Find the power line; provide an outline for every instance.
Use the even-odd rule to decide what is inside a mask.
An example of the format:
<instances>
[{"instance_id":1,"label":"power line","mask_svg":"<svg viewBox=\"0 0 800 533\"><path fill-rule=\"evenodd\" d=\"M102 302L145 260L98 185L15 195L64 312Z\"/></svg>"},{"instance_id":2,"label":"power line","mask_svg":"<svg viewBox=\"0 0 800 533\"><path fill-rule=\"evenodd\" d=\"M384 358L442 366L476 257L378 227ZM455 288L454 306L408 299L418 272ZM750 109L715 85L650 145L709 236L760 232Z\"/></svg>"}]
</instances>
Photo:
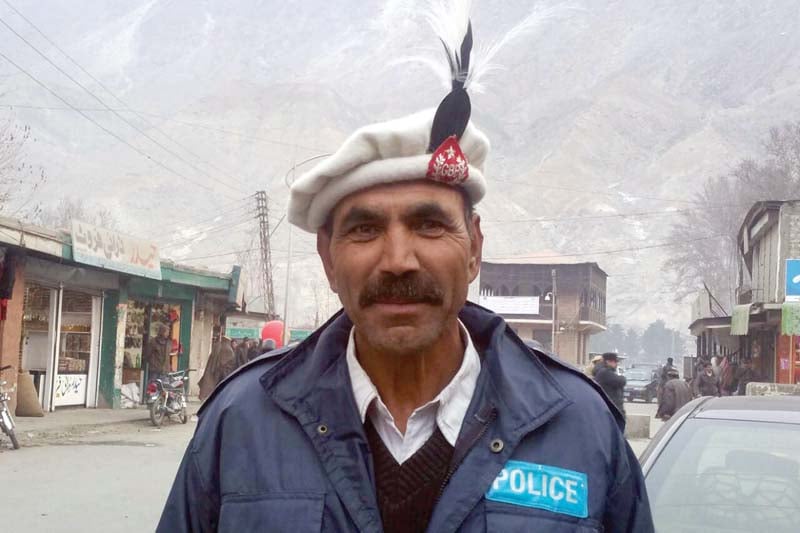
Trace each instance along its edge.
<instances>
[{"instance_id":1,"label":"power line","mask_svg":"<svg viewBox=\"0 0 800 533\"><path fill-rule=\"evenodd\" d=\"M89 89L69 74L12 27L3 19L0 16L0 23L37 53L41 57L61 73L102 105L109 111L154 144L180 161L213 180L237 192L241 192L241 190L227 182L216 178L193 163L187 160L149 135L146 131L142 129L109 106Z\"/></svg>"},{"instance_id":2,"label":"power line","mask_svg":"<svg viewBox=\"0 0 800 533\"><path fill-rule=\"evenodd\" d=\"M246 253L250 252L259 251L261 247L254 247L252 248L208 255L183 258L179 259L181 262L198 260L235 255L242 253ZM311 252L295 251L292 255L316 255L318 252ZM272 250L273 252L280 253L287 253L289 250Z\"/></svg>"},{"instance_id":3,"label":"power line","mask_svg":"<svg viewBox=\"0 0 800 533\"><path fill-rule=\"evenodd\" d=\"M0 56L22 73L78 113L84 118L109 135L121 143L129 147L143 157L172 174L186 181L211 192L217 192L210 187L204 184L194 180L161 162L104 126L85 113L81 111L60 95L7 56L1 51Z\"/></svg>"},{"instance_id":4,"label":"power line","mask_svg":"<svg viewBox=\"0 0 800 533\"><path fill-rule=\"evenodd\" d=\"M231 229L254 221L256 218L251 216L243 220L211 228L207 230L203 230L189 236L181 236L180 239L169 242L161 246L161 249L168 249L183 246L189 244L198 239L198 237L205 236L225 230Z\"/></svg>"},{"instance_id":5,"label":"power line","mask_svg":"<svg viewBox=\"0 0 800 533\"><path fill-rule=\"evenodd\" d=\"M484 226L488 227L499 225L533 222L556 222L612 218L632 218L656 216L665 216L712 209L727 209L738 206L752 204L729 204L731 205L706 206L693 208L651 211L628 213L623 213L566 217L549 217L511 220L495 221L491 221Z\"/></svg>"},{"instance_id":6,"label":"power line","mask_svg":"<svg viewBox=\"0 0 800 533\"><path fill-rule=\"evenodd\" d=\"M222 128L213 126L209 124L187 121L174 118L160 114L128 108L116 110L120 112L127 112L135 114L139 116L143 115L157 118L189 127L217 132L249 140L289 147L295 147L314 152L327 151L318 147L274 139L250 134L228 128ZM46 106L37 106L22 104L0 104L0 107L15 108L37 110L70 111L76 111L68 107ZM80 111L93 112L107 112L110 110L103 108L93 108L79 107Z\"/></svg>"},{"instance_id":7,"label":"power line","mask_svg":"<svg viewBox=\"0 0 800 533\"><path fill-rule=\"evenodd\" d=\"M624 196L629 198L667 202L684 203L695 205L699 205L701 202L683 199L646 196L630 194L619 191L600 191L578 188L550 185L544 185L532 182L515 181L500 179L495 179L495 183L503 184L522 185L544 189L561 190L571 192L585 193L609 196Z\"/></svg>"},{"instance_id":8,"label":"power line","mask_svg":"<svg viewBox=\"0 0 800 533\"><path fill-rule=\"evenodd\" d=\"M189 225L183 227L182 229L190 229L209 222L216 222L219 218L224 216L228 212L232 212L235 205L237 207L241 204L247 202L253 198L255 194L251 194L247 196L234 201L224 203L218 207L214 208L219 212L211 218L205 216L201 219L188 219ZM163 228L164 225L181 221L180 217L176 218L169 218L154 225L145 227L145 233L148 233L153 230Z\"/></svg>"},{"instance_id":9,"label":"power line","mask_svg":"<svg viewBox=\"0 0 800 533\"><path fill-rule=\"evenodd\" d=\"M29 19L7 0L3 2L37 32L51 45L55 48L74 65L92 80L115 100L121 104L125 109L138 115L140 114L134 110L98 79L80 64L62 48L45 34L40 28ZM203 163L221 173L227 175L226 171L220 169L209 162L203 160L203 158L175 139L168 135L157 127L140 116L138 117L149 127L157 131L162 135ZM232 176L228 175L228 177L245 185L241 180ZM110 110L110 107L104 106Z\"/></svg>"},{"instance_id":10,"label":"power line","mask_svg":"<svg viewBox=\"0 0 800 533\"><path fill-rule=\"evenodd\" d=\"M516 259L523 261L526 259L554 259L568 257L574 257L598 255L607 255L626 252L675 246L684 245L688 243L702 241L726 236L722 234L718 234L695 239L687 239L637 247L607 250L599 250L586 252L566 253L556 255L542 256L533 254L509 256L500 256L492 258L487 258L484 260L490 262L494 260L512 260Z\"/></svg>"}]
</instances>

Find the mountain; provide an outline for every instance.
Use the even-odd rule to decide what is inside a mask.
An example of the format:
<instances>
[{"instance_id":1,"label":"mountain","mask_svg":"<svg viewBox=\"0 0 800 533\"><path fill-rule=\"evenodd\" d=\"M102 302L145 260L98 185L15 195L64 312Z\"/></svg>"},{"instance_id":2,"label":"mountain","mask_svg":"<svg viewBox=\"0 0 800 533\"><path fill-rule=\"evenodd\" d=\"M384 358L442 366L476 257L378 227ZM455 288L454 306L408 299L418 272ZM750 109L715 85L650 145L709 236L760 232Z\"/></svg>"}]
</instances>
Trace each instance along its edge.
<instances>
[{"instance_id":1,"label":"mountain","mask_svg":"<svg viewBox=\"0 0 800 533\"><path fill-rule=\"evenodd\" d=\"M237 256L217 254L251 248L253 228L244 222L250 208L234 200L261 188L271 196L272 223L277 223L286 203L285 177L295 163L333 150L358 126L437 105L447 90L429 69L403 58L423 54L438 60L438 44L418 11L423 1L266 1L96 0L73 4L15 0L12 4L129 107L124 106L68 60L5 4L0 4L0 18L158 144L143 136L39 57L34 50L2 26L2 52L88 116L152 158L146 158L102 130L0 58L0 105L10 106L17 120L31 125L37 141L28 148L28 159L46 168L48 181L35 200L52 205L63 195L79 196L113 210L128 231L153 238L164 244L166 256L223 269ZM495 59L502 66L485 79L486 92L473 95L474 120L492 138L493 152L487 169L491 190L479 209L484 221L487 258L517 256L548 250L598 262L609 274L608 314L614 321L644 325L661 316L673 327L686 327L687 306L674 303L659 266L672 247L634 249L666 243L681 210L698 208L693 195L707 178L728 171L740 158L757 156L768 128L800 116L799 10L794 0L751 2L740 0L620 0L572 2L474 2L475 43L493 43L532 11L549 15L504 48ZM292 297L291 316L307 321L314 317L312 287L324 286L311 236L293 232L293 286L304 287ZM274 233L275 287L282 302L288 234L284 224ZM219 220L196 225L218 214ZM645 212L650 216L617 216Z\"/></svg>"}]
</instances>

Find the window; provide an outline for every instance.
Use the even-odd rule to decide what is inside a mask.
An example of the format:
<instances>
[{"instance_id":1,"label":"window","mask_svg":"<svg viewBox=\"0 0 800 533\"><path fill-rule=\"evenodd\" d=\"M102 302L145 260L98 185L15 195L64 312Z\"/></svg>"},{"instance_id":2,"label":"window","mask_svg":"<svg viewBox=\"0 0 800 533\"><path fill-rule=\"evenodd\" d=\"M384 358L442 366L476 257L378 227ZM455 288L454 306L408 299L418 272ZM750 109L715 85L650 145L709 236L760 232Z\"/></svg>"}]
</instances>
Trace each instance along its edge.
<instances>
[{"instance_id":1,"label":"window","mask_svg":"<svg viewBox=\"0 0 800 533\"><path fill-rule=\"evenodd\" d=\"M648 474L646 482L655 521L661 531L737 531L792 532L797 530L797 517L800 512L800 431L796 425L786 424L723 420L693 419L685 422L669 442Z\"/></svg>"}]
</instances>

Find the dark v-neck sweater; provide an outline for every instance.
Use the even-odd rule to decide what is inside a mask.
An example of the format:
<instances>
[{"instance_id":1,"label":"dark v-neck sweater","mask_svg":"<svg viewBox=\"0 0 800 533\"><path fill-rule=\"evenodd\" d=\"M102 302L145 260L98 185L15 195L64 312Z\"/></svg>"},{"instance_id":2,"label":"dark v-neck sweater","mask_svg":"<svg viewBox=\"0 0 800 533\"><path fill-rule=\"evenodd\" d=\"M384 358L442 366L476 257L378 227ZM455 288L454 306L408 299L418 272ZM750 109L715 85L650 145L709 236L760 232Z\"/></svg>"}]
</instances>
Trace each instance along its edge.
<instances>
[{"instance_id":1,"label":"dark v-neck sweater","mask_svg":"<svg viewBox=\"0 0 800 533\"><path fill-rule=\"evenodd\" d=\"M428 441L411 457L402 464L397 463L368 418L365 426L366 434L372 454L375 474L377 500L385 533L423 533L426 529L446 478L451 462L454 449L437 427Z\"/></svg>"}]
</instances>

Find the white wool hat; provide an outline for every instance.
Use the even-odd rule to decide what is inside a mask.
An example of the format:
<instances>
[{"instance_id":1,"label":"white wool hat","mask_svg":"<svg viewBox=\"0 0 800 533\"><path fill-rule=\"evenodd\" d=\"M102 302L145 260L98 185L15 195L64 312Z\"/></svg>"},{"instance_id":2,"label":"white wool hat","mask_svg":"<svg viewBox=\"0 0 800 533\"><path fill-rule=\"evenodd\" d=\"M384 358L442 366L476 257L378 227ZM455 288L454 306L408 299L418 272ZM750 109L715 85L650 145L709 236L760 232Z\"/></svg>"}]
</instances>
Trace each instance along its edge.
<instances>
[{"instance_id":1,"label":"white wool hat","mask_svg":"<svg viewBox=\"0 0 800 533\"><path fill-rule=\"evenodd\" d=\"M291 187L288 217L291 223L314 234L327 220L329 215L339 202L347 196L377 185L414 180L429 179L462 187L474 204L479 202L485 194L486 184L483 174L484 166L490 147L487 137L469 122L454 148L460 149L468 164L460 176L444 176L431 171L432 160L437 154L428 152L436 109L429 109L402 118L363 127L353 133L333 155L296 180Z\"/></svg>"}]
</instances>

